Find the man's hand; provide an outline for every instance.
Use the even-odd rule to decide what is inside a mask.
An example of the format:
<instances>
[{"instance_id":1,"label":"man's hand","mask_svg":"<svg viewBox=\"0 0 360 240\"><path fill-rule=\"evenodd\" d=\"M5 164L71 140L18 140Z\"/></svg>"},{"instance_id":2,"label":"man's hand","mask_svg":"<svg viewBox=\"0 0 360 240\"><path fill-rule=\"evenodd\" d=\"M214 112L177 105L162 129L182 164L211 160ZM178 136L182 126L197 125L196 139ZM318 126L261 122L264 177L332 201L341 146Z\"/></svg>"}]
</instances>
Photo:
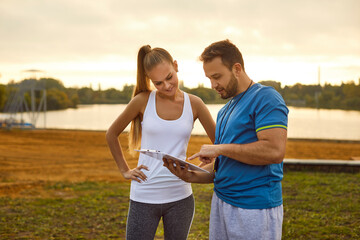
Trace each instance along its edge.
<instances>
[{"instance_id":1,"label":"man's hand","mask_svg":"<svg viewBox=\"0 0 360 240\"><path fill-rule=\"evenodd\" d=\"M191 178L192 177L194 173L188 169L188 164L185 165L185 167L182 167L178 161L176 161L169 159L163 158L163 162L164 162L163 166L167 167L171 173L172 173L184 181L189 182L190 182Z\"/></svg>"},{"instance_id":2,"label":"man's hand","mask_svg":"<svg viewBox=\"0 0 360 240\"><path fill-rule=\"evenodd\" d=\"M218 149L219 151L219 145L202 145L200 152L197 153L188 158L189 161L198 157L200 161L204 163L204 164L208 164L214 161L214 159L220 155Z\"/></svg>"}]
</instances>

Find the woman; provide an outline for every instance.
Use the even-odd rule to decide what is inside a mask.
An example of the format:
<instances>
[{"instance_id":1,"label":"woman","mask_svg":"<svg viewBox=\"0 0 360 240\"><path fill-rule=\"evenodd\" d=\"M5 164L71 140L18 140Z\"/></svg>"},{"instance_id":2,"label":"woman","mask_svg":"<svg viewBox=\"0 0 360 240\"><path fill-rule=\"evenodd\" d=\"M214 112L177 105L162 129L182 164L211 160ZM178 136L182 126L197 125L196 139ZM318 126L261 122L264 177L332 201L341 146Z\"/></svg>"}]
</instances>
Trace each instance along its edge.
<instances>
[{"instance_id":1,"label":"woman","mask_svg":"<svg viewBox=\"0 0 360 240\"><path fill-rule=\"evenodd\" d=\"M205 105L199 97L185 93L179 89L177 73L178 69L177 63L166 50L159 48L152 48L148 45L139 48L137 64L137 82L132 99L124 110L107 131L106 136L109 147L120 171L125 179L131 179L130 202L127 224L126 235L127 239L154 239L159 220L163 218L164 231L165 239L186 239L190 228L194 212L194 199L192 193L191 185L179 179L163 166L163 162L142 154L139 155L138 167L130 169L124 157L118 138L130 122L132 122L129 137L129 143L130 151L138 148L159 150L184 159L186 158L186 151L195 119L199 119L212 142L215 138L215 123ZM150 87L150 80L157 89L152 91Z\"/></svg>"}]
</instances>

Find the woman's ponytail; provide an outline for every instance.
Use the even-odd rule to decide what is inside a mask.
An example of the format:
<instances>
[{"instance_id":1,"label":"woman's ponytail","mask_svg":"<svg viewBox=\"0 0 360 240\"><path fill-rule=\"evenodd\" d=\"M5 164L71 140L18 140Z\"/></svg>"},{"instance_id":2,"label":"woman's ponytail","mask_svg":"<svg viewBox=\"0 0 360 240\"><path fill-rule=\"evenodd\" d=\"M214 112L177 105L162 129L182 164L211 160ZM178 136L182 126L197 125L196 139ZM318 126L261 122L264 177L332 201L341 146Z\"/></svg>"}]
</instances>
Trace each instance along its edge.
<instances>
[{"instance_id":1,"label":"woman's ponytail","mask_svg":"<svg viewBox=\"0 0 360 240\"><path fill-rule=\"evenodd\" d=\"M141 47L138 53L137 62L137 82L133 92L132 98L133 97L142 92L146 92L151 91L150 84L150 80L146 74L144 66L144 59L146 55L150 52L151 52L151 47L147 45ZM139 114L134 120L133 118L131 125L129 135L129 152L134 155L134 149L138 149L140 145L141 135L141 117Z\"/></svg>"}]
</instances>

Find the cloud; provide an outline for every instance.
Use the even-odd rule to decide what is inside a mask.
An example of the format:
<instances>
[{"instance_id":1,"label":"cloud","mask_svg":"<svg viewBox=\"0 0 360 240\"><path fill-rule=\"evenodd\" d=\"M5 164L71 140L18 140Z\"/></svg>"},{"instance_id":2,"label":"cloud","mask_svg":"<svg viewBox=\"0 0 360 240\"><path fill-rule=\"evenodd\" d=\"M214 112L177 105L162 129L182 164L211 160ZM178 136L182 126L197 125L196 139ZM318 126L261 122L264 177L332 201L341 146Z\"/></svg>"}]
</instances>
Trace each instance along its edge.
<instances>
[{"instance_id":1,"label":"cloud","mask_svg":"<svg viewBox=\"0 0 360 240\"><path fill-rule=\"evenodd\" d=\"M286 58L290 61L301 57L305 61L327 61L335 61L341 57L355 58L353 65L360 64L360 13L360 0L321 0L315 1L305 0L301 1L293 0L250 0L242 1L228 0L218 1L194 0L174 1L160 0L124 1L112 0L96 1L80 0L76 1L68 0L27 0L2 0L0 7L0 72L2 64L18 64L70 62L91 62L102 61L113 55L134 61L140 45L149 44L154 47L163 47L169 50L176 59L195 61L204 48L212 42L228 38L238 46L245 57L264 58Z\"/></svg>"},{"instance_id":2,"label":"cloud","mask_svg":"<svg viewBox=\"0 0 360 240\"><path fill-rule=\"evenodd\" d=\"M230 37L245 47L251 49L251 53L258 54L287 54L282 51L284 43L293 45L298 54L350 54L359 50L359 41L354 41L360 37L360 17L356 9L360 9L360 1L279 1L183 1L179 2L159 1L68 1L18 1L5 1L0 8L1 40L2 50L11 49L12 56L17 55L25 57L22 53L27 52L31 55L51 55L51 53L72 57L77 55L96 56L100 54L110 54L115 52L124 52L129 55L128 46L137 46L147 42L166 43L170 45L197 44Z\"/></svg>"}]
</instances>

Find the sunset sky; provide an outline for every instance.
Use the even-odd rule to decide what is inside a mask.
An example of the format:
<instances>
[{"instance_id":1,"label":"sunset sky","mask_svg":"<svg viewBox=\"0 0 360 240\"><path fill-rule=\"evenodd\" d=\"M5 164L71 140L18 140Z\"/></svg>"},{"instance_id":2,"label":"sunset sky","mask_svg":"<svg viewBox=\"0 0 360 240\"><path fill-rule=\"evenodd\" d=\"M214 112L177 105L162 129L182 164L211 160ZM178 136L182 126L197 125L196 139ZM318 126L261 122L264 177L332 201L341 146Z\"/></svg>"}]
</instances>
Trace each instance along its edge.
<instances>
[{"instance_id":1,"label":"sunset sky","mask_svg":"<svg viewBox=\"0 0 360 240\"><path fill-rule=\"evenodd\" d=\"M213 42L227 38L237 45L243 54L246 72L254 81L267 80L280 81L283 85L292 85L298 82L305 84L316 84L318 80L318 69L320 69L321 84L327 83L336 84L360 78L360 0L223 0L183 0L179 1L163 0L143 0L133 1L111 0L0 0L0 84L6 84L11 80L19 81L33 75L23 70L34 69L43 70L35 77L51 77L61 80L66 87L92 86L96 89L100 83L102 89L113 87L121 89L124 84L135 84L137 51L144 44L167 49L179 63L179 78L183 80L186 87L195 87L200 83L210 88L209 82L205 77L198 57L206 46Z\"/></svg>"}]
</instances>

